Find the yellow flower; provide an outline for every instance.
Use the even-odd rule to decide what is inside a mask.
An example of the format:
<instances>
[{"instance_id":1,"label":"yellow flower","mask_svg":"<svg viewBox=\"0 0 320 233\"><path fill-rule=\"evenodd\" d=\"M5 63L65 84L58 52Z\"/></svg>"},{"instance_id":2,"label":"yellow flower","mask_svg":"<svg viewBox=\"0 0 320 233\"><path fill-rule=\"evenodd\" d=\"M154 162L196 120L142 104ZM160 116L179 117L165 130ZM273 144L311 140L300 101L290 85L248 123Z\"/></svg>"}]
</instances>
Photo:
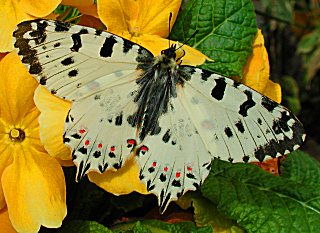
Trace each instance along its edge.
<instances>
[{"instance_id":1,"label":"yellow flower","mask_svg":"<svg viewBox=\"0 0 320 233\"><path fill-rule=\"evenodd\" d=\"M62 169L58 161L54 158L48 155L40 141L38 117L40 113L33 102L34 91L38 84L30 75L22 64L17 54L12 52L5 56L0 62L0 129L0 175L1 179L0 192L0 209L3 209L7 205L9 217L14 228L19 232L37 232L41 225L48 227L59 227L66 214L66 194L64 177Z\"/></svg>"},{"instance_id":2,"label":"yellow flower","mask_svg":"<svg viewBox=\"0 0 320 233\"><path fill-rule=\"evenodd\" d=\"M172 28L177 16L181 4L181 0L173 0L169 1L157 0L97 0L98 10L98 14L101 20L107 27L108 31L132 41L146 48L156 56L160 54L162 50L168 48L170 42L166 38L169 34L169 16L172 12L172 18L170 28ZM204 63L207 57L197 50L186 45L182 46L186 53L181 64L188 65L200 65ZM176 42L171 41L171 45Z\"/></svg>"},{"instance_id":3,"label":"yellow flower","mask_svg":"<svg viewBox=\"0 0 320 233\"><path fill-rule=\"evenodd\" d=\"M264 45L264 39L260 29L258 31L254 41L253 47L253 51L252 55L248 59L247 64L243 68L243 77L241 80L241 82L248 86L265 95L279 103L281 102L281 88L279 84L272 82L269 78L270 74L270 70L268 56L266 49Z\"/></svg>"},{"instance_id":4,"label":"yellow flower","mask_svg":"<svg viewBox=\"0 0 320 233\"><path fill-rule=\"evenodd\" d=\"M4 208L0 210L0 220L1 232L10 233L17 233L17 232L13 227L10 221L7 208Z\"/></svg>"},{"instance_id":5,"label":"yellow flower","mask_svg":"<svg viewBox=\"0 0 320 233\"><path fill-rule=\"evenodd\" d=\"M59 4L62 0L49 0L51 1L43 0L36 0L38 1L30 0L0 0L0 20L1 18L0 25L1 30L0 37L0 52L7 52L13 50L12 38L12 34L17 24L21 22L39 17L44 17L50 14Z\"/></svg>"}]
</instances>

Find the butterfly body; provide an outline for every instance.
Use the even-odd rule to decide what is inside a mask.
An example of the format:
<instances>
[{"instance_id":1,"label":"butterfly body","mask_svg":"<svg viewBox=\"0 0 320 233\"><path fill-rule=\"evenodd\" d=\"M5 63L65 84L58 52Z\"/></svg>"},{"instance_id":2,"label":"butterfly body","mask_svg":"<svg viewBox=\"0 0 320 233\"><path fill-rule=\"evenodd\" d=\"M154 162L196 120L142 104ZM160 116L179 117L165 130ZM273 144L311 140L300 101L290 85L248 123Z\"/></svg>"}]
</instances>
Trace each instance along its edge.
<instances>
[{"instance_id":1,"label":"butterfly body","mask_svg":"<svg viewBox=\"0 0 320 233\"><path fill-rule=\"evenodd\" d=\"M35 20L19 24L14 34L16 39L15 46L23 62L38 81L56 96L73 101L65 123L64 143L71 148L74 162L78 167L77 180L90 171L104 172L109 169L119 169L129 157L134 156L140 168L140 178L149 191L157 195L162 212L171 201L175 200L188 190L196 190L206 178L211 168L211 162L214 157L235 162L263 161L266 157L275 157L297 149L304 139L305 135L301 123L287 109L248 87L223 76L196 67L180 65L181 61L174 46L162 51L156 58L146 49L134 43L110 33L90 28L53 21Z\"/></svg>"}]
</instances>

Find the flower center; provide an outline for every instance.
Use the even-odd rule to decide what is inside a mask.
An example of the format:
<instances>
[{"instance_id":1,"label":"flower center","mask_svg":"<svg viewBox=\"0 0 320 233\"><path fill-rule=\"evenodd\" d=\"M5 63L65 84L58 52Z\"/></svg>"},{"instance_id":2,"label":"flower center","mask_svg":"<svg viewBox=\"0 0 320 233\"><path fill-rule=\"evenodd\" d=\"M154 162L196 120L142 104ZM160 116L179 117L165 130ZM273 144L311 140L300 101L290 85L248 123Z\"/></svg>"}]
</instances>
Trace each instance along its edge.
<instances>
[{"instance_id":1,"label":"flower center","mask_svg":"<svg viewBox=\"0 0 320 233\"><path fill-rule=\"evenodd\" d=\"M14 130L13 128L10 132L9 138L10 136L11 141L16 142L22 142L25 138L25 132L23 130L14 128Z\"/></svg>"}]
</instances>

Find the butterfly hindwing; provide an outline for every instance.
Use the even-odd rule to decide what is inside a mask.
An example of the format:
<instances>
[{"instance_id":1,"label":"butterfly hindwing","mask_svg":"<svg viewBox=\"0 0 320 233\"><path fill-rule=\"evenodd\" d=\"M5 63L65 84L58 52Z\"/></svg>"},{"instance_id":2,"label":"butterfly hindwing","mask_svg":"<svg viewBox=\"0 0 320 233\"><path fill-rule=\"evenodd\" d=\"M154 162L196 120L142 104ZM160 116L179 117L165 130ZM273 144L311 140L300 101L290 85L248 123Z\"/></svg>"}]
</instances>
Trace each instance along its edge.
<instances>
[{"instance_id":1,"label":"butterfly hindwing","mask_svg":"<svg viewBox=\"0 0 320 233\"><path fill-rule=\"evenodd\" d=\"M212 157L208 152L198 132L188 114L182 105L180 95L181 89L177 90L178 97L170 100L170 108L167 113L163 114L159 119L159 123L161 130L157 137L151 136L145 139L137 154L137 161L141 168L140 174L140 178L146 185L148 190L158 196L161 213L165 210L170 202L177 199L188 190L196 190L207 176L210 170Z\"/></svg>"},{"instance_id":2,"label":"butterfly hindwing","mask_svg":"<svg viewBox=\"0 0 320 233\"><path fill-rule=\"evenodd\" d=\"M64 142L73 149L73 160L78 168L77 180L91 170L100 172L101 173L108 169L118 169L124 164L128 157L133 152L136 144L136 129L127 123L128 113L132 113L136 111L136 105L133 101L131 96L122 95L129 89L134 90L137 86L135 82L128 82L128 83L113 87L97 93L79 101L74 101L68 115L65 127Z\"/></svg>"}]
</instances>

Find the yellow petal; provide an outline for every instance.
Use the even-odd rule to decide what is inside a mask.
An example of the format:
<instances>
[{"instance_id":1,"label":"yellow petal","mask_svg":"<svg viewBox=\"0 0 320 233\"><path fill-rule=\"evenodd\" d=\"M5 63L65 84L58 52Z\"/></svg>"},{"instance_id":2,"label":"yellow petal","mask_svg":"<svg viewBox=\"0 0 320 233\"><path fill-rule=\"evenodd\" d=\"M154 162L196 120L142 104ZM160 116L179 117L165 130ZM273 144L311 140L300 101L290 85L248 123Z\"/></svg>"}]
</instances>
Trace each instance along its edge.
<instances>
[{"instance_id":1,"label":"yellow petal","mask_svg":"<svg viewBox=\"0 0 320 233\"><path fill-rule=\"evenodd\" d=\"M181 0L172 0L170 1L158 0L98 0L98 14L101 20L107 27L109 31L121 36L123 32L128 32L131 34L141 35L146 34L153 35L157 35L161 37L166 37L169 33L168 25L170 12L173 16L171 22L171 28L175 20L181 4Z\"/></svg>"},{"instance_id":2,"label":"yellow petal","mask_svg":"<svg viewBox=\"0 0 320 233\"><path fill-rule=\"evenodd\" d=\"M8 149L7 149L8 147L5 141L0 139L0 177L2 177L3 171L11 164L13 160L12 155ZM2 209L6 204L3 192L2 185L1 183L0 188L0 209ZM1 227L1 223L0 225Z\"/></svg>"},{"instance_id":3,"label":"yellow petal","mask_svg":"<svg viewBox=\"0 0 320 233\"><path fill-rule=\"evenodd\" d=\"M121 195L128 194L134 191L144 194L148 193L145 186L140 182L139 175L139 171L138 166L134 160L135 159L131 159L125 163L123 167L116 171L107 171L101 174L94 172L90 172L88 175L89 180L105 190L116 195Z\"/></svg>"},{"instance_id":4,"label":"yellow petal","mask_svg":"<svg viewBox=\"0 0 320 233\"><path fill-rule=\"evenodd\" d=\"M274 81L269 80L265 89L263 93L265 95L271 99L277 102L278 103L280 103L282 98L281 86L277 83L272 82Z\"/></svg>"},{"instance_id":5,"label":"yellow petal","mask_svg":"<svg viewBox=\"0 0 320 233\"><path fill-rule=\"evenodd\" d=\"M45 0L36 0L38 1L30 0L21 0L20 3L20 5L24 11L25 12L30 15L32 15L36 17L43 17L49 15L61 2L61 0L49 0L51 1Z\"/></svg>"},{"instance_id":6,"label":"yellow petal","mask_svg":"<svg viewBox=\"0 0 320 233\"><path fill-rule=\"evenodd\" d=\"M23 21L25 20L32 19L32 17L26 13L24 11L17 0L1 0L0 3L0 20L1 18L0 25L1 30L0 37L0 52L6 52L11 51L13 50L12 35L15 28L18 23Z\"/></svg>"},{"instance_id":7,"label":"yellow petal","mask_svg":"<svg viewBox=\"0 0 320 233\"><path fill-rule=\"evenodd\" d=\"M260 29L258 31L254 41L253 47L253 51L252 55L248 59L247 64L243 68L243 77L241 82L250 87L265 95L266 95L266 91L268 92L267 96L276 97L275 101L279 101L279 98L281 98L281 90L279 85L275 85L269 84L270 80L269 81L270 71L268 56L266 49L264 45L264 39ZM266 89L268 85L268 91Z\"/></svg>"},{"instance_id":8,"label":"yellow petal","mask_svg":"<svg viewBox=\"0 0 320 233\"><path fill-rule=\"evenodd\" d=\"M63 143L64 125L66 117L71 106L70 102L63 100L53 95L43 87L39 86L36 91L34 98L36 105L41 113L39 118L40 130L40 137L43 144L48 153L52 156L65 160L71 159L71 153L69 148Z\"/></svg>"},{"instance_id":9,"label":"yellow petal","mask_svg":"<svg viewBox=\"0 0 320 233\"><path fill-rule=\"evenodd\" d=\"M60 227L66 214L66 194L64 177L62 169L58 162L47 154L37 151L32 148L22 147L14 151L14 160L12 164L6 168L2 176L1 180L11 222L15 229L20 232L37 232L41 225L52 228Z\"/></svg>"},{"instance_id":10,"label":"yellow petal","mask_svg":"<svg viewBox=\"0 0 320 233\"><path fill-rule=\"evenodd\" d=\"M140 13L137 24L141 27L143 34L157 35L161 37L166 38L169 34L169 18L171 12L172 16L170 28L172 28L177 16L181 4L181 0L173 0L169 1L163 0L141 0L137 2L139 2L140 8Z\"/></svg>"},{"instance_id":11,"label":"yellow petal","mask_svg":"<svg viewBox=\"0 0 320 233\"><path fill-rule=\"evenodd\" d=\"M30 0L0 0L0 20L1 18L0 25L1 30L0 37L0 52L6 52L14 50L13 46L12 35L15 28L17 24L24 21L33 19L37 17L43 17L49 14L57 7L61 0L49 0L51 1L43 0L36 1Z\"/></svg>"},{"instance_id":12,"label":"yellow petal","mask_svg":"<svg viewBox=\"0 0 320 233\"><path fill-rule=\"evenodd\" d=\"M21 63L20 59L16 53L13 52L8 54L1 60L0 65L0 83L1 81L0 90L1 116L1 118L9 124L14 125L22 119L30 110L34 108L33 96L37 83L31 75L27 71L23 64Z\"/></svg>"},{"instance_id":13,"label":"yellow petal","mask_svg":"<svg viewBox=\"0 0 320 233\"><path fill-rule=\"evenodd\" d=\"M170 41L170 45L169 44L169 40L165 39L162 38L156 35L142 35L138 37L133 37L128 33L121 36L132 41L138 44L147 49L155 56L161 55L161 51L166 49L171 45L177 43L174 41ZM183 45L182 48L185 52L185 54L182 59L182 65L188 65L195 66L203 64L206 60L212 60L203 54L199 51L187 45Z\"/></svg>"},{"instance_id":14,"label":"yellow petal","mask_svg":"<svg viewBox=\"0 0 320 233\"><path fill-rule=\"evenodd\" d=\"M1 232L8 233L17 233L17 232L13 227L10 221L7 208L4 208L4 209L0 211L0 220Z\"/></svg>"}]
</instances>

